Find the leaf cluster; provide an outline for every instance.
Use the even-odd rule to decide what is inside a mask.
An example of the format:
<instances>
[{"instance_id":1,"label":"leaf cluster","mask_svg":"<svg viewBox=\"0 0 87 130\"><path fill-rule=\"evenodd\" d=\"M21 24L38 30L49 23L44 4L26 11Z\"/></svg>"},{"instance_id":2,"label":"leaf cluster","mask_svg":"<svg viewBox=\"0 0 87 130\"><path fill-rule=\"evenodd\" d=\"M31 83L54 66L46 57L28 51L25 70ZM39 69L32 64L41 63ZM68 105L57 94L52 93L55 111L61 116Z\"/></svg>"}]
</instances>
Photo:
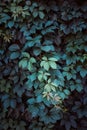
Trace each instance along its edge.
<instances>
[{"instance_id":1,"label":"leaf cluster","mask_svg":"<svg viewBox=\"0 0 87 130\"><path fill-rule=\"evenodd\" d=\"M53 130L57 129L58 130L63 128L63 130L87 130L87 2L85 1L81 4L74 0L50 0L52 1L44 0L25 0L0 0L0 130Z\"/></svg>"}]
</instances>

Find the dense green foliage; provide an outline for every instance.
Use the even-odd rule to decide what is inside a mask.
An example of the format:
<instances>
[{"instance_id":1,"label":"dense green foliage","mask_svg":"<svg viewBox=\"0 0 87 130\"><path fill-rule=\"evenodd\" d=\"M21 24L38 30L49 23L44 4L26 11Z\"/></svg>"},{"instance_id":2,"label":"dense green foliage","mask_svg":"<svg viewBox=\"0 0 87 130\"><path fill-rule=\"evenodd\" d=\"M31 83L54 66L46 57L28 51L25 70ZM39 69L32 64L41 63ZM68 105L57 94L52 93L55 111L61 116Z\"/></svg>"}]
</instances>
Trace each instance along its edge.
<instances>
[{"instance_id":1,"label":"dense green foliage","mask_svg":"<svg viewBox=\"0 0 87 130\"><path fill-rule=\"evenodd\" d=\"M29 0L0 0L0 130L63 130L87 130L87 1L83 0L76 1L72 0Z\"/></svg>"}]
</instances>

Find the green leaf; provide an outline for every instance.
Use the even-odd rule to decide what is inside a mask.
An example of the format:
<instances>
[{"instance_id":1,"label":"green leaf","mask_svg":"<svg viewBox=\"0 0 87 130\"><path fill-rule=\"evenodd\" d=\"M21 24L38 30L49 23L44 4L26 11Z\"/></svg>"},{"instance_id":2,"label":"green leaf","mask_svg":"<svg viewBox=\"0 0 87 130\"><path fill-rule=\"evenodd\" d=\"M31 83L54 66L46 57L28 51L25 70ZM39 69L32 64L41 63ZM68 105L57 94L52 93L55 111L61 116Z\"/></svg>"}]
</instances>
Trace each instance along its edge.
<instances>
[{"instance_id":1,"label":"green leaf","mask_svg":"<svg viewBox=\"0 0 87 130\"><path fill-rule=\"evenodd\" d=\"M16 85L16 86L13 90L15 94L17 94L20 98L25 91L25 88L20 86L21 85Z\"/></svg>"},{"instance_id":2,"label":"green leaf","mask_svg":"<svg viewBox=\"0 0 87 130\"><path fill-rule=\"evenodd\" d=\"M8 27L11 28L14 26L14 21L9 21L8 23Z\"/></svg>"},{"instance_id":3,"label":"green leaf","mask_svg":"<svg viewBox=\"0 0 87 130\"><path fill-rule=\"evenodd\" d=\"M70 91L67 89L65 89L64 92L67 96L68 95L70 94Z\"/></svg>"},{"instance_id":4,"label":"green leaf","mask_svg":"<svg viewBox=\"0 0 87 130\"><path fill-rule=\"evenodd\" d=\"M70 85L71 92L72 90L73 92L76 88L76 86L74 85Z\"/></svg>"},{"instance_id":5,"label":"green leaf","mask_svg":"<svg viewBox=\"0 0 87 130\"><path fill-rule=\"evenodd\" d=\"M42 46L41 49L46 52L52 51L56 50L54 48L54 46L50 45L48 46Z\"/></svg>"},{"instance_id":6,"label":"green leaf","mask_svg":"<svg viewBox=\"0 0 87 130\"><path fill-rule=\"evenodd\" d=\"M80 73L81 77L84 78L86 76L87 72L87 70L83 68L81 68Z\"/></svg>"},{"instance_id":7,"label":"green leaf","mask_svg":"<svg viewBox=\"0 0 87 130\"><path fill-rule=\"evenodd\" d=\"M34 63L36 63L36 59L32 57L32 59L31 57L29 62Z\"/></svg>"},{"instance_id":8,"label":"green leaf","mask_svg":"<svg viewBox=\"0 0 87 130\"><path fill-rule=\"evenodd\" d=\"M38 48L39 49L34 49L33 52L35 56L38 56L41 52L42 51Z\"/></svg>"},{"instance_id":9,"label":"green leaf","mask_svg":"<svg viewBox=\"0 0 87 130\"><path fill-rule=\"evenodd\" d=\"M26 58L30 58L30 54L27 52L22 52L22 55L21 56Z\"/></svg>"},{"instance_id":10,"label":"green leaf","mask_svg":"<svg viewBox=\"0 0 87 130\"><path fill-rule=\"evenodd\" d=\"M82 84L77 84L76 86L76 90L79 92L80 92L84 89L83 88Z\"/></svg>"},{"instance_id":11,"label":"green leaf","mask_svg":"<svg viewBox=\"0 0 87 130\"><path fill-rule=\"evenodd\" d=\"M43 75L41 74L38 75L38 80L41 81L42 81L43 77Z\"/></svg>"},{"instance_id":12,"label":"green leaf","mask_svg":"<svg viewBox=\"0 0 87 130\"><path fill-rule=\"evenodd\" d=\"M16 51L20 49L21 48L17 45L19 44L12 44L8 49L11 51Z\"/></svg>"},{"instance_id":13,"label":"green leaf","mask_svg":"<svg viewBox=\"0 0 87 130\"><path fill-rule=\"evenodd\" d=\"M28 63L26 58L24 59L22 59L19 63L19 67L26 68L27 68Z\"/></svg>"},{"instance_id":14,"label":"green leaf","mask_svg":"<svg viewBox=\"0 0 87 130\"><path fill-rule=\"evenodd\" d=\"M51 90L51 85L50 84L46 84L44 88L46 91L46 92L50 92Z\"/></svg>"},{"instance_id":15,"label":"green leaf","mask_svg":"<svg viewBox=\"0 0 87 130\"><path fill-rule=\"evenodd\" d=\"M57 88L59 86L59 82L56 78L52 83L52 85L56 86Z\"/></svg>"},{"instance_id":16,"label":"green leaf","mask_svg":"<svg viewBox=\"0 0 87 130\"><path fill-rule=\"evenodd\" d=\"M67 77L67 80L70 80L71 79L73 75L69 72L64 71L63 74L63 75Z\"/></svg>"},{"instance_id":17,"label":"green leaf","mask_svg":"<svg viewBox=\"0 0 87 130\"><path fill-rule=\"evenodd\" d=\"M52 57L49 58L50 61L54 61L54 62L58 61L56 58Z\"/></svg>"},{"instance_id":18,"label":"green leaf","mask_svg":"<svg viewBox=\"0 0 87 130\"><path fill-rule=\"evenodd\" d=\"M33 47L35 43L34 41L27 41L24 47L26 49L29 47Z\"/></svg>"},{"instance_id":19,"label":"green leaf","mask_svg":"<svg viewBox=\"0 0 87 130\"><path fill-rule=\"evenodd\" d=\"M30 91L32 88L33 84L31 80L30 79L26 82L25 87L26 85L26 90Z\"/></svg>"},{"instance_id":20,"label":"green leaf","mask_svg":"<svg viewBox=\"0 0 87 130\"><path fill-rule=\"evenodd\" d=\"M66 96L64 92L60 92L60 96L63 100L67 97Z\"/></svg>"},{"instance_id":21,"label":"green leaf","mask_svg":"<svg viewBox=\"0 0 87 130\"><path fill-rule=\"evenodd\" d=\"M47 75L44 74L43 77L43 79L47 81Z\"/></svg>"},{"instance_id":22,"label":"green leaf","mask_svg":"<svg viewBox=\"0 0 87 130\"><path fill-rule=\"evenodd\" d=\"M33 66L32 63L28 62L27 68L30 72L31 71L33 70Z\"/></svg>"},{"instance_id":23,"label":"green leaf","mask_svg":"<svg viewBox=\"0 0 87 130\"><path fill-rule=\"evenodd\" d=\"M7 94L5 94L2 98L1 102L2 101L3 102L9 98L9 95Z\"/></svg>"},{"instance_id":24,"label":"green leaf","mask_svg":"<svg viewBox=\"0 0 87 130\"><path fill-rule=\"evenodd\" d=\"M6 109L10 106L10 101L11 100L7 99L3 102L3 106L5 110Z\"/></svg>"},{"instance_id":25,"label":"green leaf","mask_svg":"<svg viewBox=\"0 0 87 130\"><path fill-rule=\"evenodd\" d=\"M57 69L57 64L53 61L49 61L49 64L52 69Z\"/></svg>"},{"instance_id":26,"label":"green leaf","mask_svg":"<svg viewBox=\"0 0 87 130\"><path fill-rule=\"evenodd\" d=\"M16 100L15 99L11 99L10 101L10 105L14 110L16 107Z\"/></svg>"},{"instance_id":27,"label":"green leaf","mask_svg":"<svg viewBox=\"0 0 87 130\"><path fill-rule=\"evenodd\" d=\"M51 83L51 79L48 79L48 83Z\"/></svg>"},{"instance_id":28,"label":"green leaf","mask_svg":"<svg viewBox=\"0 0 87 130\"><path fill-rule=\"evenodd\" d=\"M42 20L45 16L45 14L44 13L40 11L39 14L39 16Z\"/></svg>"},{"instance_id":29,"label":"green leaf","mask_svg":"<svg viewBox=\"0 0 87 130\"><path fill-rule=\"evenodd\" d=\"M39 111L39 110L38 106L37 106L33 104L34 105L29 105L29 107L28 108L32 115L32 117L36 117L38 115Z\"/></svg>"},{"instance_id":30,"label":"green leaf","mask_svg":"<svg viewBox=\"0 0 87 130\"><path fill-rule=\"evenodd\" d=\"M38 95L40 96L37 96L36 101L38 103L42 102L42 98L43 100L42 95Z\"/></svg>"},{"instance_id":31,"label":"green leaf","mask_svg":"<svg viewBox=\"0 0 87 130\"><path fill-rule=\"evenodd\" d=\"M2 23L6 23L8 19L9 20L10 20L10 16L7 14L2 12L0 16L0 25Z\"/></svg>"},{"instance_id":32,"label":"green leaf","mask_svg":"<svg viewBox=\"0 0 87 130\"><path fill-rule=\"evenodd\" d=\"M45 61L47 61L47 57L45 56L44 56L41 58Z\"/></svg>"},{"instance_id":33,"label":"green leaf","mask_svg":"<svg viewBox=\"0 0 87 130\"><path fill-rule=\"evenodd\" d=\"M20 54L19 52L13 52L12 54L11 52L10 58L11 60L15 60L15 59L19 58Z\"/></svg>"},{"instance_id":34,"label":"green leaf","mask_svg":"<svg viewBox=\"0 0 87 130\"><path fill-rule=\"evenodd\" d=\"M47 27L53 24L53 21L48 20L45 24L45 27Z\"/></svg>"},{"instance_id":35,"label":"green leaf","mask_svg":"<svg viewBox=\"0 0 87 130\"><path fill-rule=\"evenodd\" d=\"M45 62L44 65L44 69L48 71L50 67L49 62Z\"/></svg>"},{"instance_id":36,"label":"green leaf","mask_svg":"<svg viewBox=\"0 0 87 130\"><path fill-rule=\"evenodd\" d=\"M35 12L34 10L33 15L35 19L38 15L38 12L36 11Z\"/></svg>"},{"instance_id":37,"label":"green leaf","mask_svg":"<svg viewBox=\"0 0 87 130\"><path fill-rule=\"evenodd\" d=\"M34 104L35 102L35 98L31 98L27 100L28 104Z\"/></svg>"},{"instance_id":38,"label":"green leaf","mask_svg":"<svg viewBox=\"0 0 87 130\"><path fill-rule=\"evenodd\" d=\"M37 76L37 73L31 73L33 74L29 75L29 80L30 78L31 82L35 81Z\"/></svg>"},{"instance_id":39,"label":"green leaf","mask_svg":"<svg viewBox=\"0 0 87 130\"><path fill-rule=\"evenodd\" d=\"M55 93L56 91L56 90L55 86L51 85L51 91L52 89Z\"/></svg>"}]
</instances>

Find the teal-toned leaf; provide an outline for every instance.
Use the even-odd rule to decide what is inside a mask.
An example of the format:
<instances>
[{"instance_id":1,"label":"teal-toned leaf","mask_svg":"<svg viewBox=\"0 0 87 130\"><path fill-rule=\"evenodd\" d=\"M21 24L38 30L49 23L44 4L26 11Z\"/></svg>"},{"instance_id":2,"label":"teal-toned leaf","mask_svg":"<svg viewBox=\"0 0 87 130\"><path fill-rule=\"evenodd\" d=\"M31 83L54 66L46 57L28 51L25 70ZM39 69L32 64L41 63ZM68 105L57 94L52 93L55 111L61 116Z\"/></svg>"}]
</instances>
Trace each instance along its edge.
<instances>
[{"instance_id":1,"label":"teal-toned leaf","mask_svg":"<svg viewBox=\"0 0 87 130\"><path fill-rule=\"evenodd\" d=\"M34 10L33 15L35 19L38 15L38 12L36 11L35 12Z\"/></svg>"},{"instance_id":2,"label":"teal-toned leaf","mask_svg":"<svg viewBox=\"0 0 87 130\"><path fill-rule=\"evenodd\" d=\"M3 102L3 106L5 110L6 109L10 106L10 101L11 100L7 99Z\"/></svg>"},{"instance_id":3,"label":"teal-toned leaf","mask_svg":"<svg viewBox=\"0 0 87 130\"><path fill-rule=\"evenodd\" d=\"M25 87L26 85L26 90L30 91L32 89L33 83L30 79L26 82Z\"/></svg>"},{"instance_id":4,"label":"teal-toned leaf","mask_svg":"<svg viewBox=\"0 0 87 130\"><path fill-rule=\"evenodd\" d=\"M42 102L43 98L42 99L42 95L38 95L40 96L37 96L36 101L38 103Z\"/></svg>"},{"instance_id":5,"label":"teal-toned leaf","mask_svg":"<svg viewBox=\"0 0 87 130\"><path fill-rule=\"evenodd\" d=\"M67 89L65 89L64 92L67 96L68 95L70 94L70 91Z\"/></svg>"},{"instance_id":6,"label":"teal-toned leaf","mask_svg":"<svg viewBox=\"0 0 87 130\"><path fill-rule=\"evenodd\" d=\"M87 70L82 68L81 67L80 74L83 79L86 75L87 73Z\"/></svg>"},{"instance_id":7,"label":"teal-toned leaf","mask_svg":"<svg viewBox=\"0 0 87 130\"><path fill-rule=\"evenodd\" d=\"M79 92L80 92L84 89L83 88L82 84L77 84L76 86L76 90Z\"/></svg>"},{"instance_id":8,"label":"teal-toned leaf","mask_svg":"<svg viewBox=\"0 0 87 130\"><path fill-rule=\"evenodd\" d=\"M32 74L27 77L32 81L30 82L32 82L36 80L37 76L37 74L36 73L32 73Z\"/></svg>"},{"instance_id":9,"label":"teal-toned leaf","mask_svg":"<svg viewBox=\"0 0 87 130\"><path fill-rule=\"evenodd\" d=\"M24 49L26 49L30 47L33 47L35 43L34 41L27 41L24 47Z\"/></svg>"},{"instance_id":10,"label":"teal-toned leaf","mask_svg":"<svg viewBox=\"0 0 87 130\"><path fill-rule=\"evenodd\" d=\"M63 92L61 92L60 95L60 97L64 100L66 97L65 93Z\"/></svg>"},{"instance_id":11,"label":"teal-toned leaf","mask_svg":"<svg viewBox=\"0 0 87 130\"><path fill-rule=\"evenodd\" d=\"M48 79L48 83L51 83L51 79Z\"/></svg>"},{"instance_id":12,"label":"teal-toned leaf","mask_svg":"<svg viewBox=\"0 0 87 130\"><path fill-rule=\"evenodd\" d=\"M50 56L49 61L54 61L54 62L58 61L56 58L52 57L51 58Z\"/></svg>"},{"instance_id":13,"label":"teal-toned leaf","mask_svg":"<svg viewBox=\"0 0 87 130\"><path fill-rule=\"evenodd\" d=\"M51 85L51 91L52 89L55 93L56 91L56 90L55 86Z\"/></svg>"},{"instance_id":14,"label":"teal-toned leaf","mask_svg":"<svg viewBox=\"0 0 87 130\"><path fill-rule=\"evenodd\" d=\"M30 54L27 52L22 52L21 56L25 58L30 58Z\"/></svg>"},{"instance_id":15,"label":"teal-toned leaf","mask_svg":"<svg viewBox=\"0 0 87 130\"><path fill-rule=\"evenodd\" d=\"M34 49L33 52L35 56L38 56L41 52L42 51L38 48L39 49Z\"/></svg>"},{"instance_id":16,"label":"teal-toned leaf","mask_svg":"<svg viewBox=\"0 0 87 130\"><path fill-rule=\"evenodd\" d=\"M50 45L48 46L42 46L41 49L46 52L52 51L56 50L54 48L54 46Z\"/></svg>"},{"instance_id":17,"label":"teal-toned leaf","mask_svg":"<svg viewBox=\"0 0 87 130\"><path fill-rule=\"evenodd\" d=\"M44 56L41 58L45 61L47 61L47 57L45 56Z\"/></svg>"},{"instance_id":18,"label":"teal-toned leaf","mask_svg":"<svg viewBox=\"0 0 87 130\"><path fill-rule=\"evenodd\" d=\"M11 28L14 26L14 21L9 21L8 23L8 27Z\"/></svg>"},{"instance_id":19,"label":"teal-toned leaf","mask_svg":"<svg viewBox=\"0 0 87 130\"><path fill-rule=\"evenodd\" d=\"M35 103L35 99L33 98L31 98L27 100L27 103L30 104L34 104Z\"/></svg>"},{"instance_id":20,"label":"teal-toned leaf","mask_svg":"<svg viewBox=\"0 0 87 130\"><path fill-rule=\"evenodd\" d=\"M28 110L31 112L32 116L32 117L36 117L38 115L39 111L39 110L38 106L33 105L29 105Z\"/></svg>"},{"instance_id":21,"label":"teal-toned leaf","mask_svg":"<svg viewBox=\"0 0 87 130\"><path fill-rule=\"evenodd\" d=\"M13 52L12 54L11 52L10 58L11 60L15 60L15 59L19 58L20 54L20 52Z\"/></svg>"},{"instance_id":22,"label":"teal-toned leaf","mask_svg":"<svg viewBox=\"0 0 87 130\"><path fill-rule=\"evenodd\" d=\"M8 14L2 12L0 16L0 23L6 23L7 21L8 19L9 21L10 17Z\"/></svg>"},{"instance_id":23,"label":"teal-toned leaf","mask_svg":"<svg viewBox=\"0 0 87 130\"><path fill-rule=\"evenodd\" d=\"M17 45L19 44L12 44L8 49L11 51L16 51L20 49L21 48Z\"/></svg>"},{"instance_id":24,"label":"teal-toned leaf","mask_svg":"<svg viewBox=\"0 0 87 130\"><path fill-rule=\"evenodd\" d=\"M59 86L59 82L56 78L52 83L52 85L56 86L57 88Z\"/></svg>"},{"instance_id":25,"label":"teal-toned leaf","mask_svg":"<svg viewBox=\"0 0 87 130\"><path fill-rule=\"evenodd\" d=\"M27 68L30 72L31 71L33 70L33 66L32 63L28 62Z\"/></svg>"},{"instance_id":26,"label":"teal-toned leaf","mask_svg":"<svg viewBox=\"0 0 87 130\"><path fill-rule=\"evenodd\" d=\"M57 64L53 61L49 61L49 64L52 69L57 69Z\"/></svg>"},{"instance_id":27,"label":"teal-toned leaf","mask_svg":"<svg viewBox=\"0 0 87 130\"><path fill-rule=\"evenodd\" d=\"M51 85L50 84L46 84L44 88L47 92L50 92L51 90Z\"/></svg>"},{"instance_id":28,"label":"teal-toned leaf","mask_svg":"<svg viewBox=\"0 0 87 130\"><path fill-rule=\"evenodd\" d=\"M45 62L44 67L44 69L48 71L50 67L49 62Z\"/></svg>"},{"instance_id":29,"label":"teal-toned leaf","mask_svg":"<svg viewBox=\"0 0 87 130\"><path fill-rule=\"evenodd\" d=\"M28 63L26 58L24 59L22 59L19 63L19 67L26 68L27 68Z\"/></svg>"},{"instance_id":30,"label":"teal-toned leaf","mask_svg":"<svg viewBox=\"0 0 87 130\"><path fill-rule=\"evenodd\" d=\"M36 63L36 59L32 57L31 57L29 62L34 63Z\"/></svg>"},{"instance_id":31,"label":"teal-toned leaf","mask_svg":"<svg viewBox=\"0 0 87 130\"><path fill-rule=\"evenodd\" d=\"M39 14L39 16L42 20L45 16L45 14L44 13L40 11Z\"/></svg>"},{"instance_id":32,"label":"teal-toned leaf","mask_svg":"<svg viewBox=\"0 0 87 130\"><path fill-rule=\"evenodd\" d=\"M69 72L63 72L63 75L67 77L67 80L69 80L74 76Z\"/></svg>"},{"instance_id":33,"label":"teal-toned leaf","mask_svg":"<svg viewBox=\"0 0 87 130\"><path fill-rule=\"evenodd\" d=\"M10 105L14 110L16 107L16 100L15 99L11 99L10 101Z\"/></svg>"},{"instance_id":34,"label":"teal-toned leaf","mask_svg":"<svg viewBox=\"0 0 87 130\"><path fill-rule=\"evenodd\" d=\"M48 20L45 24L45 27L47 27L53 24L53 21Z\"/></svg>"},{"instance_id":35,"label":"teal-toned leaf","mask_svg":"<svg viewBox=\"0 0 87 130\"><path fill-rule=\"evenodd\" d=\"M70 85L70 90L73 91L77 88L76 87L75 85Z\"/></svg>"},{"instance_id":36,"label":"teal-toned leaf","mask_svg":"<svg viewBox=\"0 0 87 130\"><path fill-rule=\"evenodd\" d=\"M19 96L20 98L25 91L25 88L20 86L21 85L16 85L16 86L13 90L13 92Z\"/></svg>"},{"instance_id":37,"label":"teal-toned leaf","mask_svg":"<svg viewBox=\"0 0 87 130\"><path fill-rule=\"evenodd\" d=\"M7 95L6 93L4 96L3 95L1 100L2 102L8 99L9 97L8 93Z\"/></svg>"},{"instance_id":38,"label":"teal-toned leaf","mask_svg":"<svg viewBox=\"0 0 87 130\"><path fill-rule=\"evenodd\" d=\"M47 75L44 74L43 77L43 79L47 81ZM49 75L48 74L48 76L49 76Z\"/></svg>"},{"instance_id":39,"label":"teal-toned leaf","mask_svg":"<svg viewBox=\"0 0 87 130\"><path fill-rule=\"evenodd\" d=\"M42 81L43 77L43 75L41 74L38 75L38 80L41 81Z\"/></svg>"}]
</instances>

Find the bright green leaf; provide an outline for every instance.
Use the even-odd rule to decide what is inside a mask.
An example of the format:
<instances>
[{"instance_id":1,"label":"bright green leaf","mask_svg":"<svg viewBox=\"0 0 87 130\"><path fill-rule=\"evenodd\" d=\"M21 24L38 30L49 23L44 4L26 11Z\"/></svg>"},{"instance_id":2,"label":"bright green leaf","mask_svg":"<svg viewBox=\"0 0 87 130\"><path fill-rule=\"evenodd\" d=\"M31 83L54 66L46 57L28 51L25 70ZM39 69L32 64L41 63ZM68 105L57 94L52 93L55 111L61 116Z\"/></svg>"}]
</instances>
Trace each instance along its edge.
<instances>
[{"instance_id":1,"label":"bright green leaf","mask_svg":"<svg viewBox=\"0 0 87 130\"><path fill-rule=\"evenodd\" d=\"M57 69L57 64L53 61L49 61L49 64L52 69Z\"/></svg>"}]
</instances>

